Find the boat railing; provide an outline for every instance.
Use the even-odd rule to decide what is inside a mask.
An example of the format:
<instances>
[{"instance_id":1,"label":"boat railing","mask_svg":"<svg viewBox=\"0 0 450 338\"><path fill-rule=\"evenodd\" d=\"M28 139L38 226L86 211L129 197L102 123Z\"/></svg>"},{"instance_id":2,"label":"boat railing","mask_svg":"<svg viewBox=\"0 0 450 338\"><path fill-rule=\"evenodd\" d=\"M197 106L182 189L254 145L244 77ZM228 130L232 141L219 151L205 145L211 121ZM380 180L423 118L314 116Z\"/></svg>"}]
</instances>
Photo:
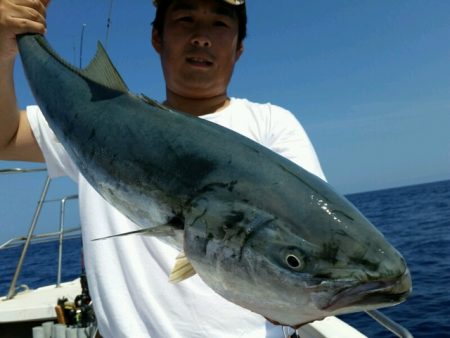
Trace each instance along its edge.
<instances>
[{"instance_id":1,"label":"boat railing","mask_svg":"<svg viewBox=\"0 0 450 338\"><path fill-rule=\"evenodd\" d=\"M413 338L413 335L404 327L398 323L394 321L384 314L377 310L369 310L371 311L366 311L367 314L381 325L394 334L399 337L404 338Z\"/></svg>"},{"instance_id":2,"label":"boat railing","mask_svg":"<svg viewBox=\"0 0 450 338\"><path fill-rule=\"evenodd\" d=\"M56 287L59 287L61 283L62 265L62 261L63 239L66 234L73 233L80 230L80 227L65 229L64 227L65 223L66 203L71 200L75 200L79 197L76 195L71 195L58 199L46 199L50 184L51 178L47 176L31 221L27 236L18 237L11 239L0 245L0 249L4 249L18 244L16 243L24 242L23 248L12 279L6 299L12 299L17 293L17 289L16 285L22 269L24 260L26 256L29 246L32 241L54 238L58 238L59 245L58 258L58 263ZM33 235L44 203L49 203L52 202L60 202L59 230L55 232L50 232L37 235ZM0 174L19 174L41 172L46 171L46 168L35 168L31 169L13 168L11 169L0 169Z\"/></svg>"},{"instance_id":3,"label":"boat railing","mask_svg":"<svg viewBox=\"0 0 450 338\"><path fill-rule=\"evenodd\" d=\"M51 240L59 237L60 233L59 231L54 231L56 232L51 232L33 235L32 238L32 242L37 242ZM25 236L19 236L8 240L0 245L0 250L18 246L20 244L25 241L26 241L27 237ZM71 227L73 228L68 228L63 231L65 239L68 235L73 234L77 234L78 236L79 230L82 228L78 227Z\"/></svg>"}]
</instances>

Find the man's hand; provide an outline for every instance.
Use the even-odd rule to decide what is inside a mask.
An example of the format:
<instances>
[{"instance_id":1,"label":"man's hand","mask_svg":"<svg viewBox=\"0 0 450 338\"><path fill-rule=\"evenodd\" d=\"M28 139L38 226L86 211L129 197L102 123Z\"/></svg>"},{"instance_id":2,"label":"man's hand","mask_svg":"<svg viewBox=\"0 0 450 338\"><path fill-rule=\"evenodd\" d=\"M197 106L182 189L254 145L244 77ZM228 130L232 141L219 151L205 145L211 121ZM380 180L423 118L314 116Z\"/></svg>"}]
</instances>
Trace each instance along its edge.
<instances>
[{"instance_id":1,"label":"man's hand","mask_svg":"<svg viewBox=\"0 0 450 338\"><path fill-rule=\"evenodd\" d=\"M15 58L18 51L16 40L16 35L26 33L37 33L44 34L46 31L46 10L50 1L51 0L0 0L0 62L10 61Z\"/></svg>"}]
</instances>

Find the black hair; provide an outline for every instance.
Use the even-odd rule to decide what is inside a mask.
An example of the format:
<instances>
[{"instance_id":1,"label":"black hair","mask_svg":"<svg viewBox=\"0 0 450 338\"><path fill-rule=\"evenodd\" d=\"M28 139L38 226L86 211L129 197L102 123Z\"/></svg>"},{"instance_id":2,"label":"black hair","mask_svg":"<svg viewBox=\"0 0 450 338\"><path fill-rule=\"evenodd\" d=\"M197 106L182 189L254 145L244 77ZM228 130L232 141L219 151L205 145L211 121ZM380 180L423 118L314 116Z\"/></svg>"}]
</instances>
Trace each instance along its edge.
<instances>
[{"instance_id":1,"label":"black hair","mask_svg":"<svg viewBox=\"0 0 450 338\"><path fill-rule=\"evenodd\" d=\"M247 32L247 19L245 3L241 5L233 5L227 4L235 15L238 21L238 46L245 39ZM166 12L173 0L159 0L154 20L152 23L154 30L156 30L161 37L164 26Z\"/></svg>"}]
</instances>

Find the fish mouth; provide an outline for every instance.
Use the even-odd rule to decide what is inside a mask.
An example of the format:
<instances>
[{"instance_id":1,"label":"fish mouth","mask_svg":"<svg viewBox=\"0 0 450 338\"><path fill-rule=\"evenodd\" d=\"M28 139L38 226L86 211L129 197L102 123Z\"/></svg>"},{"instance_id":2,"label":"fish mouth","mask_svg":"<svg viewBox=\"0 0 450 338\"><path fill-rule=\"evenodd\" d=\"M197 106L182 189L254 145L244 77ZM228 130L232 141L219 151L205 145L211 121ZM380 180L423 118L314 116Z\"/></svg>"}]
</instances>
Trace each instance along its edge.
<instances>
[{"instance_id":1,"label":"fish mouth","mask_svg":"<svg viewBox=\"0 0 450 338\"><path fill-rule=\"evenodd\" d=\"M395 305L402 302L408 297L412 290L411 278L408 268L403 274L396 278L388 280L374 281L363 283L343 289L336 294L324 308L326 310L331 311L346 307L357 306L366 306L369 308L377 308Z\"/></svg>"}]
</instances>

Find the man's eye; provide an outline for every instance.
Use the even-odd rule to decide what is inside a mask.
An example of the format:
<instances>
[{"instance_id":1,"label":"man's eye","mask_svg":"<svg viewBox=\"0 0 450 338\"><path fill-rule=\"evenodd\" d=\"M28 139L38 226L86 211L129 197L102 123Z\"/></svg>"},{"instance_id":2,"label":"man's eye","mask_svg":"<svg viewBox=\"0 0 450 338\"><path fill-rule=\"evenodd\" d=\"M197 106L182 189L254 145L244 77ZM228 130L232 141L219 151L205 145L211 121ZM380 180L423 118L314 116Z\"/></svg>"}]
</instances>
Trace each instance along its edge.
<instances>
[{"instance_id":1,"label":"man's eye","mask_svg":"<svg viewBox=\"0 0 450 338\"><path fill-rule=\"evenodd\" d=\"M215 26L220 27L228 27L228 24L226 22L222 21L215 21L214 24Z\"/></svg>"},{"instance_id":2,"label":"man's eye","mask_svg":"<svg viewBox=\"0 0 450 338\"><path fill-rule=\"evenodd\" d=\"M193 22L193 18L189 16L182 16L184 17L180 17L176 20L178 21L183 22Z\"/></svg>"}]
</instances>

